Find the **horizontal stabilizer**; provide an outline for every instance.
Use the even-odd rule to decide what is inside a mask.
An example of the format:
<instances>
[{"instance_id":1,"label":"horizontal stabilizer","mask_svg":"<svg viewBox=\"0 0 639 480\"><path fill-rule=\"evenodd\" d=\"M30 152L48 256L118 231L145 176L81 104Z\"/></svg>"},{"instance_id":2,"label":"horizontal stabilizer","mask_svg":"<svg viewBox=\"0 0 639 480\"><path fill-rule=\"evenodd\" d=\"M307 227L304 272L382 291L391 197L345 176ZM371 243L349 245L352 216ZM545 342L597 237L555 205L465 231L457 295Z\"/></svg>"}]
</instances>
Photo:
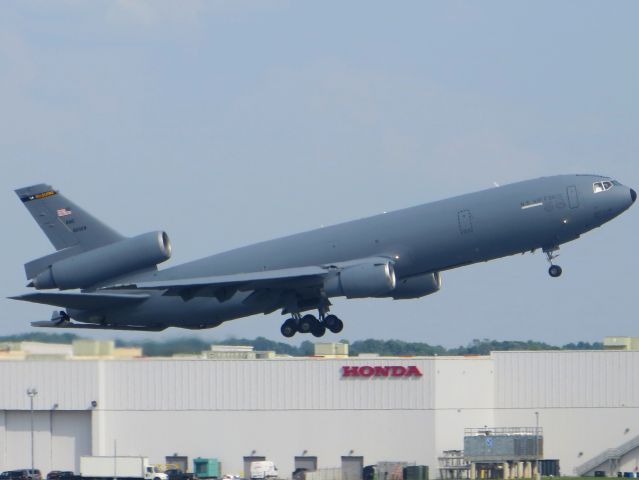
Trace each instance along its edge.
<instances>
[{"instance_id":1,"label":"horizontal stabilizer","mask_svg":"<svg viewBox=\"0 0 639 480\"><path fill-rule=\"evenodd\" d=\"M150 294L123 294L101 293L57 293L35 292L8 298L24 301L80 310L95 310L105 308L122 307L137 304L149 298Z\"/></svg>"},{"instance_id":2,"label":"horizontal stabilizer","mask_svg":"<svg viewBox=\"0 0 639 480\"><path fill-rule=\"evenodd\" d=\"M26 263L24 266L27 279L33 279L40 273L47 269L48 267L57 262L76 255L84 251L77 245L53 252L53 253Z\"/></svg>"},{"instance_id":3,"label":"horizontal stabilizer","mask_svg":"<svg viewBox=\"0 0 639 480\"><path fill-rule=\"evenodd\" d=\"M33 327L65 329L84 329L107 330L116 330L139 331L161 331L167 328L164 326L129 326L125 325L117 326L110 325L90 324L67 322L62 322L62 323L51 321L35 321L30 323Z\"/></svg>"}]
</instances>

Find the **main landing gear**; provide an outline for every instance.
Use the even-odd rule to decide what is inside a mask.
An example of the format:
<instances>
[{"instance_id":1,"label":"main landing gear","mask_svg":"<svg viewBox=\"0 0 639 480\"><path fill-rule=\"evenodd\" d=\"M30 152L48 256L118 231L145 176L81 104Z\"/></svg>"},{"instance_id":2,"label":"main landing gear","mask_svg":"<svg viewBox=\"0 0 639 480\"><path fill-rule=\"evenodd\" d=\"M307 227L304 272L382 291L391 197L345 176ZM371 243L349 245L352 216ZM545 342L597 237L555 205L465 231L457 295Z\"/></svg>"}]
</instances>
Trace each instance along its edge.
<instances>
[{"instance_id":1,"label":"main landing gear","mask_svg":"<svg viewBox=\"0 0 639 480\"><path fill-rule=\"evenodd\" d=\"M298 312L283 323L281 327L281 332L284 337L291 338L297 333L310 333L316 337L322 337L328 330L334 333L338 333L342 331L343 327L343 322L337 316L320 314L319 319L313 315L309 314L301 316Z\"/></svg>"},{"instance_id":2,"label":"main landing gear","mask_svg":"<svg viewBox=\"0 0 639 480\"><path fill-rule=\"evenodd\" d=\"M560 255L554 253L560 248L556 247L555 248L544 250L545 255L546 254L548 262L551 264L548 270L549 275L554 278L561 276L562 272L562 268L558 265L553 264L553 260Z\"/></svg>"}]
</instances>

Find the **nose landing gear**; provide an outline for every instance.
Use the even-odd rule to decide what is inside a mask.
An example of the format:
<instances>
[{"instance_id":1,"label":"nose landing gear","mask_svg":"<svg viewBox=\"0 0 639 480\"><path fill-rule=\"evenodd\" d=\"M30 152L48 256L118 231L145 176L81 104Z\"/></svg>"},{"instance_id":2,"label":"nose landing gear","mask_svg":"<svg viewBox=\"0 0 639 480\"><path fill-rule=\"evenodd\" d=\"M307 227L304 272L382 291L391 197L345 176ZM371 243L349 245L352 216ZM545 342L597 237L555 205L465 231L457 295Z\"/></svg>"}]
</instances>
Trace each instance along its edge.
<instances>
[{"instance_id":1,"label":"nose landing gear","mask_svg":"<svg viewBox=\"0 0 639 480\"><path fill-rule=\"evenodd\" d=\"M561 276L562 272L562 268L558 265L551 265L548 270L549 275L554 278Z\"/></svg>"},{"instance_id":2,"label":"nose landing gear","mask_svg":"<svg viewBox=\"0 0 639 480\"><path fill-rule=\"evenodd\" d=\"M555 254L556 251L559 250L559 247L555 247L550 249L545 249L544 252L550 265L548 272L551 277L556 278L562 275L562 268L558 265L553 264L553 260L559 256L559 254Z\"/></svg>"}]
</instances>

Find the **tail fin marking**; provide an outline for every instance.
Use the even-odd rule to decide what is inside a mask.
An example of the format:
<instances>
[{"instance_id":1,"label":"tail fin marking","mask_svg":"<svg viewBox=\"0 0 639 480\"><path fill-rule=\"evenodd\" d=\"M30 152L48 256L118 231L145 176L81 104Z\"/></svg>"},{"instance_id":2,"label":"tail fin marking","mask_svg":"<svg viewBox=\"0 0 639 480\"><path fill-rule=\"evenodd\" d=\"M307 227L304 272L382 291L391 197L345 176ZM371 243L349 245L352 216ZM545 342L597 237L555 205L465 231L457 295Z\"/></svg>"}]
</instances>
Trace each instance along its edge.
<instances>
[{"instance_id":1,"label":"tail fin marking","mask_svg":"<svg viewBox=\"0 0 639 480\"><path fill-rule=\"evenodd\" d=\"M123 239L124 237L94 217L45 183L31 186L17 189L16 193L34 219L53 245L58 251L77 246L81 252L112 243Z\"/></svg>"}]
</instances>

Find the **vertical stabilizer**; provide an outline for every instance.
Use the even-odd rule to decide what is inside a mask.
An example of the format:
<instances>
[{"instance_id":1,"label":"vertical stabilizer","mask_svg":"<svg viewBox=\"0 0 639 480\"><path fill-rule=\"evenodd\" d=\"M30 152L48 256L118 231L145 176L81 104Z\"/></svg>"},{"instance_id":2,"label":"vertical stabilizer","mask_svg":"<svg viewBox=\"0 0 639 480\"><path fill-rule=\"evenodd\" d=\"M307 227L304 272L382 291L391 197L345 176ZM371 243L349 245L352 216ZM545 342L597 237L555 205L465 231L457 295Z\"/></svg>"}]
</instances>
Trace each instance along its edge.
<instances>
[{"instance_id":1,"label":"vertical stabilizer","mask_svg":"<svg viewBox=\"0 0 639 480\"><path fill-rule=\"evenodd\" d=\"M124 239L124 237L91 215L46 184L40 184L15 190L18 196L57 251L69 249L77 252L89 250Z\"/></svg>"}]
</instances>

